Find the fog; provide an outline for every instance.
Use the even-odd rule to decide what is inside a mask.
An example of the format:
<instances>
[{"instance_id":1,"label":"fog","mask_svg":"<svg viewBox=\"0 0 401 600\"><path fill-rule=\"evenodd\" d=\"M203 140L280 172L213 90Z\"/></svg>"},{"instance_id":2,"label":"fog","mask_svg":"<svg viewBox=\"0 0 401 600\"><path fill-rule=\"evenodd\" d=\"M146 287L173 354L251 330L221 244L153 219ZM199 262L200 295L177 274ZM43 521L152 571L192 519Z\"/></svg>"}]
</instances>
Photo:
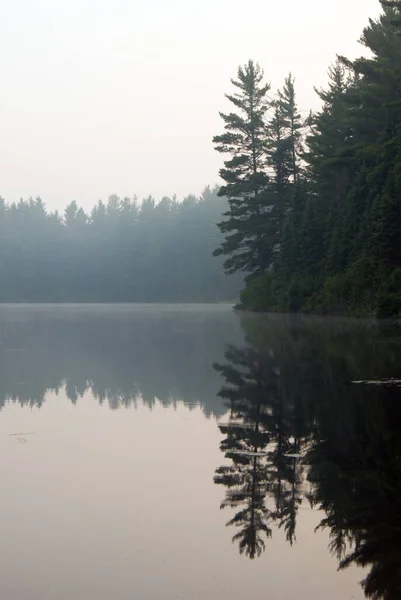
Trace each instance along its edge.
<instances>
[{"instance_id":1,"label":"fog","mask_svg":"<svg viewBox=\"0 0 401 600\"><path fill-rule=\"evenodd\" d=\"M223 239L216 225L227 205L227 199L217 196L217 189L206 188L200 197L189 196L180 203L166 196L158 203L148 197L139 205L135 198L110 196L106 203L99 202L88 214L74 202L69 203L62 216L48 211L40 199L24 201L9 206L0 198L0 302L207 302L232 301L237 299L244 275L236 274L225 278L222 261L213 257L213 252Z\"/></svg>"},{"instance_id":2,"label":"fog","mask_svg":"<svg viewBox=\"0 0 401 600\"><path fill-rule=\"evenodd\" d=\"M245 4L235 0L224 0L195 2L151 0L145 3L131 0L53 2L49 0L18 0L12 3L1 2L0 71L1 75L0 126L2 141L0 148L1 180L0 194L12 203L22 197L40 195L50 209L63 209L68 202L75 200L86 209L113 193L143 196L200 193L205 184L218 182L217 172L222 162L213 149L211 139L221 128L218 111L224 108L224 96L238 65L251 57L262 64L274 92L290 69L295 76L299 105L304 114L319 103L312 87L326 84L328 66L338 53L353 57L362 51L357 41L364 25L380 11L377 0L339 0L333 4L312 0L275 3L253 0Z\"/></svg>"}]
</instances>

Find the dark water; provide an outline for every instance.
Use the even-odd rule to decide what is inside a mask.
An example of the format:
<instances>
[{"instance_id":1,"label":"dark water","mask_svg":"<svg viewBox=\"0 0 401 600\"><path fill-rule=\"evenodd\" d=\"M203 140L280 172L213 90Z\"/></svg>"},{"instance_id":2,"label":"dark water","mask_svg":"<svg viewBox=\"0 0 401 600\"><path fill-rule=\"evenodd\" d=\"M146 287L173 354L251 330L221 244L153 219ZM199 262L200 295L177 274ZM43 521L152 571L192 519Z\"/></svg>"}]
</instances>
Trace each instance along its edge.
<instances>
[{"instance_id":1,"label":"dark water","mask_svg":"<svg viewBox=\"0 0 401 600\"><path fill-rule=\"evenodd\" d=\"M401 598L401 391L400 387L351 382L401 376L401 336L395 328L370 322L279 316L238 316L225 306L6 306L0 307L0 442L2 446L0 465L0 597L9 600L159 600L329 599Z\"/></svg>"}]
</instances>

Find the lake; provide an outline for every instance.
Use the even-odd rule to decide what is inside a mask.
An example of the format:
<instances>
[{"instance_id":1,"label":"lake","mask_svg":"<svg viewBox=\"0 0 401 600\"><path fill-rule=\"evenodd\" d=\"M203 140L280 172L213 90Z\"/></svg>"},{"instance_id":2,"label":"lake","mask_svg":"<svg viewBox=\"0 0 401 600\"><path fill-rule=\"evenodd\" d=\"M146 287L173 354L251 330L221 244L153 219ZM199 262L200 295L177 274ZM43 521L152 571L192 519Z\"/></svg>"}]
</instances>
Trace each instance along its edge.
<instances>
[{"instance_id":1,"label":"lake","mask_svg":"<svg viewBox=\"0 0 401 600\"><path fill-rule=\"evenodd\" d=\"M0 306L0 441L2 445L0 519L0 597L6 600L190 600L258 600L399 598L401 594L401 388L376 380L400 377L401 335L395 326L367 321L279 315L239 315L226 305L64 305L10 306Z\"/></svg>"}]
</instances>

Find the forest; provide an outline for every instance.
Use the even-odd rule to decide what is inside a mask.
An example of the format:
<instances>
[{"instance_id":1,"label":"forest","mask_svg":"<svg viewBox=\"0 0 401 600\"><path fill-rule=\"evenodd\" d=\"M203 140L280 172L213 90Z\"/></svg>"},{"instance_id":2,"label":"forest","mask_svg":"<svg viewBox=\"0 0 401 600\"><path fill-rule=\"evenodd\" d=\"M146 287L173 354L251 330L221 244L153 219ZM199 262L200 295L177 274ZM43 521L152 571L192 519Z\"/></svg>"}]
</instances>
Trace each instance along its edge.
<instances>
[{"instance_id":1,"label":"forest","mask_svg":"<svg viewBox=\"0 0 401 600\"><path fill-rule=\"evenodd\" d=\"M221 261L213 260L212 253L222 236L215 224L227 204L226 199L217 197L217 188L206 187L200 197L188 196L182 202L166 197L157 202L151 196L139 202L136 198L110 196L107 202L99 201L89 214L72 201L61 216L58 212L48 212L44 203L40 198L8 204L0 198L0 302L207 302L232 301L238 298L243 279L241 275L225 277Z\"/></svg>"},{"instance_id":2,"label":"forest","mask_svg":"<svg viewBox=\"0 0 401 600\"><path fill-rule=\"evenodd\" d=\"M329 81L325 89L316 89L322 107L303 119L297 106L294 78L290 74L282 87L274 96L259 64L251 61L238 69L237 78L232 80L233 92L227 95L234 112L221 114L225 131L213 139L217 151L225 155L224 167L219 171L224 184L218 193L228 198L229 206L219 226L225 238L214 254L225 258L224 266L227 273L244 272L247 283L241 297L240 308L256 311L318 312L324 314L398 316L401 312L401 4L398 0L381 0L382 12L378 20L370 20L360 39L366 55L353 61L339 55L329 70Z\"/></svg>"},{"instance_id":3,"label":"forest","mask_svg":"<svg viewBox=\"0 0 401 600\"><path fill-rule=\"evenodd\" d=\"M339 55L329 69L329 80L325 89L316 89L321 109L302 117L297 105L295 78L289 74L280 90L273 94L260 65L251 60L238 69L232 92L226 95L234 112L220 113L224 131L212 139L216 150L224 155L224 164L219 173L224 185L206 188L199 198L191 195L180 202L174 197L138 199L113 195L86 214L73 200L62 213L48 211L40 198L8 204L0 197L0 302L234 302L240 297L237 307L248 311L309 312L362 316L398 317L401 310L401 0L380 0L382 12L378 20L370 20L360 37L365 56L352 60Z\"/></svg>"}]
</instances>

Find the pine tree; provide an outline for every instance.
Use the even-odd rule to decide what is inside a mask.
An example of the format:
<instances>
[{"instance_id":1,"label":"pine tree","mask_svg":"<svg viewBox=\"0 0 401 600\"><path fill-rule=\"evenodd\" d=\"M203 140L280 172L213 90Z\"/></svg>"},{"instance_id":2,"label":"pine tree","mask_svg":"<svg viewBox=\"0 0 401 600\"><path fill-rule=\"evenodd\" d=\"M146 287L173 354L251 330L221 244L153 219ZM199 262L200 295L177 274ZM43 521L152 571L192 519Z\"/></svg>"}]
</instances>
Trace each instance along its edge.
<instances>
[{"instance_id":1,"label":"pine tree","mask_svg":"<svg viewBox=\"0 0 401 600\"><path fill-rule=\"evenodd\" d=\"M278 224L278 236L280 251L282 248L284 227L290 213L294 194L294 186L298 182L300 174L300 158L302 151L302 130L303 124L296 104L294 80L290 74L286 79L282 90L278 90L278 97L273 103L274 113L268 125L267 157L271 172L271 187L274 192L275 206Z\"/></svg>"},{"instance_id":2,"label":"pine tree","mask_svg":"<svg viewBox=\"0 0 401 600\"><path fill-rule=\"evenodd\" d=\"M361 89L364 113L369 117L370 129L370 137L365 140L365 159L370 162L371 172L370 185L375 194L371 209L380 213L380 219L385 218L389 224L391 220L391 215L386 218L382 211L386 203L382 196L389 198L393 196L392 188L396 185L398 166L401 153L401 60L401 2L382 2L384 12L376 22L371 20L369 26L364 31L361 41L373 54L373 58L364 58L354 61L353 68L363 77Z\"/></svg>"},{"instance_id":3,"label":"pine tree","mask_svg":"<svg viewBox=\"0 0 401 600\"><path fill-rule=\"evenodd\" d=\"M302 134L303 124L302 119L297 107L295 89L295 80L290 72L284 83L283 89L278 91L278 101L284 124L284 133L285 137L291 157L290 170L293 183L297 182L300 172L300 156L302 152Z\"/></svg>"},{"instance_id":4,"label":"pine tree","mask_svg":"<svg viewBox=\"0 0 401 600\"><path fill-rule=\"evenodd\" d=\"M217 224L226 238L214 254L228 256L224 264L227 274L242 270L250 274L263 274L272 262L276 240L274 236L275 226L271 200L269 196L266 157L267 138L265 120L269 105L267 94L271 86L263 81L264 75L259 65L251 60L245 65L238 68L237 80L230 80L237 90L234 94L225 96L237 108L237 113L219 114L224 122L225 133L214 137L213 141L217 151L230 156L220 171L220 175L226 184L220 188L219 195L228 197L229 209L224 215L227 219Z\"/></svg>"},{"instance_id":5,"label":"pine tree","mask_svg":"<svg viewBox=\"0 0 401 600\"><path fill-rule=\"evenodd\" d=\"M278 239L281 246L283 235L285 218L289 208L290 196L289 183L292 165L292 156L291 147L288 137L286 137L286 122L280 102L275 101L273 105L274 111L272 118L268 125L267 158L269 166L271 170L271 180L270 184L273 192L274 204L274 209L277 216Z\"/></svg>"},{"instance_id":6,"label":"pine tree","mask_svg":"<svg viewBox=\"0 0 401 600\"><path fill-rule=\"evenodd\" d=\"M349 111L347 100L347 95L353 81L351 70L347 68L338 60L329 70L329 84L327 90L315 90L319 97L323 102L323 108L311 118L311 131L306 140L307 148L305 155L308 164L307 175L312 185L312 191L322 196L329 205L333 203L338 204L345 197L349 182L349 159L347 155L347 142L351 143L352 132L348 120Z\"/></svg>"}]
</instances>

